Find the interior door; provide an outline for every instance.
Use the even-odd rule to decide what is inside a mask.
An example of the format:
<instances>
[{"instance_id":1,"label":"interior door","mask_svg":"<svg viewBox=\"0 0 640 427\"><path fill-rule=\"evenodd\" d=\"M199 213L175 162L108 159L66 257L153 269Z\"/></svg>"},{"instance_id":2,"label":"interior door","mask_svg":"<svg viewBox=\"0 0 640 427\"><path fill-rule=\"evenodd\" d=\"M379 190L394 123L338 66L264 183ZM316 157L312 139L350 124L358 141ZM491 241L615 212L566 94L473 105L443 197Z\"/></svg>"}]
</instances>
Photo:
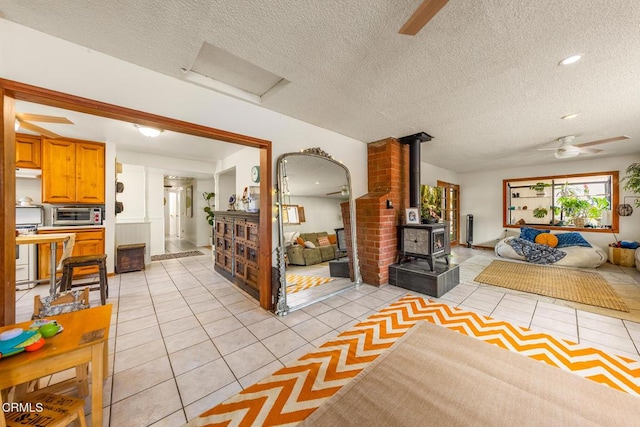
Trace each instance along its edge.
<instances>
[{"instance_id":1,"label":"interior door","mask_svg":"<svg viewBox=\"0 0 640 427\"><path fill-rule=\"evenodd\" d=\"M441 181L437 181L437 186L443 188L443 219L450 222L450 242L451 246L459 245L460 241L460 189L459 185L454 184Z\"/></svg>"}]
</instances>

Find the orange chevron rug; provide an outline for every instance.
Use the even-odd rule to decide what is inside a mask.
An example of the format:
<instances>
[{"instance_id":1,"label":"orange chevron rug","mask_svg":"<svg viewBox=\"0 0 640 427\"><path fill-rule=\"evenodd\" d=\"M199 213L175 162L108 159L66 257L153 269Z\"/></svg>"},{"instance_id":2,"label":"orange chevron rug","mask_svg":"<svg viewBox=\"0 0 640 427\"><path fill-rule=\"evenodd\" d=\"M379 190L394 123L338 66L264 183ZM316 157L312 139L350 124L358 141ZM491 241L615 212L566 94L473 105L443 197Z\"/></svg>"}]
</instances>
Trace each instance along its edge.
<instances>
[{"instance_id":1,"label":"orange chevron rug","mask_svg":"<svg viewBox=\"0 0 640 427\"><path fill-rule=\"evenodd\" d=\"M190 421L187 426L235 425L239 426L295 424L303 420L405 334L416 322L427 321L476 338L507 350L520 353L534 359L624 392L640 396L640 363L627 358L608 354L602 351L533 331L471 312L451 307L445 304L430 302L420 297L406 296L308 354Z\"/></svg>"},{"instance_id":2,"label":"orange chevron rug","mask_svg":"<svg viewBox=\"0 0 640 427\"><path fill-rule=\"evenodd\" d=\"M300 291L318 286L331 281L336 280L333 278L321 277L301 275L291 274L286 274L286 280L290 285L286 287L287 293L290 294L295 293Z\"/></svg>"}]
</instances>

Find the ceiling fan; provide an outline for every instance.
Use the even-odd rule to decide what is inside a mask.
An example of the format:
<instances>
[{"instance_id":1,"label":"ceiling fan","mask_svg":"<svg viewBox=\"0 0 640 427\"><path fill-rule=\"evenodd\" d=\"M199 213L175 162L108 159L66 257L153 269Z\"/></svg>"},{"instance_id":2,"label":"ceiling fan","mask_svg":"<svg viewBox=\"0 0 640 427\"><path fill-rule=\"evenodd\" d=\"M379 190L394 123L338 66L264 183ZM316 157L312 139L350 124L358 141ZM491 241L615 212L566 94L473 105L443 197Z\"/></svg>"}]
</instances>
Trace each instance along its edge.
<instances>
[{"instance_id":1,"label":"ceiling fan","mask_svg":"<svg viewBox=\"0 0 640 427\"><path fill-rule=\"evenodd\" d=\"M50 138L61 138L61 136L51 131L30 122L56 123L57 124L74 124L70 120L65 117L54 116L23 113L15 113L16 123L15 129L17 132L20 128L37 133Z\"/></svg>"},{"instance_id":2,"label":"ceiling fan","mask_svg":"<svg viewBox=\"0 0 640 427\"><path fill-rule=\"evenodd\" d=\"M537 149L542 151L547 150L555 150L554 154L556 158L561 159L575 157L581 155L593 155L602 152L603 150L588 147L596 145L629 139L630 137L625 135L609 138L587 142L576 144L574 144L575 136L573 135L567 135L569 136L560 137L555 141L561 144L558 146L539 148Z\"/></svg>"},{"instance_id":3,"label":"ceiling fan","mask_svg":"<svg viewBox=\"0 0 640 427\"><path fill-rule=\"evenodd\" d=\"M439 11L447 4L448 0L424 0L400 29L398 34L411 35L416 35Z\"/></svg>"},{"instance_id":4,"label":"ceiling fan","mask_svg":"<svg viewBox=\"0 0 640 427\"><path fill-rule=\"evenodd\" d=\"M343 185L340 191L330 192L332 193L326 193L327 197L329 195L340 194L343 196L347 196L349 195L349 191L347 186L345 185Z\"/></svg>"}]
</instances>

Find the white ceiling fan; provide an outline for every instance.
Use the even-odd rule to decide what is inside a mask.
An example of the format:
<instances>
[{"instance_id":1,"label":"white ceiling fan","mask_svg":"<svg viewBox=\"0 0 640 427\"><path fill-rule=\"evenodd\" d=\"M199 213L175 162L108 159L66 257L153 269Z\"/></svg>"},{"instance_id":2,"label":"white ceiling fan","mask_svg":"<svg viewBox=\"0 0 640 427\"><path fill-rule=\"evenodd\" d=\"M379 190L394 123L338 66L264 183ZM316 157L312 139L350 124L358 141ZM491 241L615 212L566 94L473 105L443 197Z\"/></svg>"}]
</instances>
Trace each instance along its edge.
<instances>
[{"instance_id":1,"label":"white ceiling fan","mask_svg":"<svg viewBox=\"0 0 640 427\"><path fill-rule=\"evenodd\" d=\"M540 148L537 149L542 151L549 150L555 150L554 156L558 159L572 158L581 155L593 155L604 151L600 149L590 148L589 147L596 145L629 139L630 137L625 135L609 138L576 144L574 143L575 137L574 135L567 135L569 136L560 137L555 141L561 145L554 144L555 146Z\"/></svg>"},{"instance_id":2,"label":"white ceiling fan","mask_svg":"<svg viewBox=\"0 0 640 427\"><path fill-rule=\"evenodd\" d=\"M348 196L349 194L348 186L344 185L345 186L342 186L340 191L330 192L331 193L326 193L327 197L329 195L341 194L343 196Z\"/></svg>"},{"instance_id":3,"label":"white ceiling fan","mask_svg":"<svg viewBox=\"0 0 640 427\"><path fill-rule=\"evenodd\" d=\"M53 139L56 138L61 138L61 136L49 130L30 122L54 123L59 124L74 124L70 120L65 117L23 113L15 113L16 121L15 130L17 131L21 128Z\"/></svg>"}]
</instances>

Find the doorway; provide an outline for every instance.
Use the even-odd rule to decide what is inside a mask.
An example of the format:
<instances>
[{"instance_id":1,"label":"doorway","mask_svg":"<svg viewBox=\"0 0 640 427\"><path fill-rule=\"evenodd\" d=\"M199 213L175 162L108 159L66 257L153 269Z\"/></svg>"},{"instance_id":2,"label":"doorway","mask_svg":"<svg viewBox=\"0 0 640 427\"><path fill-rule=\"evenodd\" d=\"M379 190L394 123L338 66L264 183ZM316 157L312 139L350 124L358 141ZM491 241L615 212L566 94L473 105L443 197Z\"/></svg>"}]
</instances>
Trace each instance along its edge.
<instances>
[{"instance_id":1,"label":"doorway","mask_svg":"<svg viewBox=\"0 0 640 427\"><path fill-rule=\"evenodd\" d=\"M442 181L437 181L437 186L443 188L443 218L445 221L449 221L450 227L450 243L452 247L460 244L460 186L455 184L449 183Z\"/></svg>"},{"instance_id":2,"label":"doorway","mask_svg":"<svg viewBox=\"0 0 640 427\"><path fill-rule=\"evenodd\" d=\"M0 131L0 174L3 180L0 196L4 200L15 200L15 133L13 129L15 120L14 100L19 100L37 103L136 124L141 124L162 129L260 149L259 162L263 177L260 182L260 192L264 195L260 200L260 229L259 242L261 250L258 255L258 284L260 291L260 306L268 310L273 306L271 285L272 245L272 222L270 216L272 201L272 158L271 141L234 133L198 124L183 121L64 93L5 79L0 79L0 93L3 97L0 109L3 119ZM0 257L3 261L0 267L5 284L15 282L15 237L13 232L7 232L15 227L15 210L12 203L5 203L3 210L0 237ZM15 321L15 286L5 286L0 289L0 325L10 324Z\"/></svg>"}]
</instances>

